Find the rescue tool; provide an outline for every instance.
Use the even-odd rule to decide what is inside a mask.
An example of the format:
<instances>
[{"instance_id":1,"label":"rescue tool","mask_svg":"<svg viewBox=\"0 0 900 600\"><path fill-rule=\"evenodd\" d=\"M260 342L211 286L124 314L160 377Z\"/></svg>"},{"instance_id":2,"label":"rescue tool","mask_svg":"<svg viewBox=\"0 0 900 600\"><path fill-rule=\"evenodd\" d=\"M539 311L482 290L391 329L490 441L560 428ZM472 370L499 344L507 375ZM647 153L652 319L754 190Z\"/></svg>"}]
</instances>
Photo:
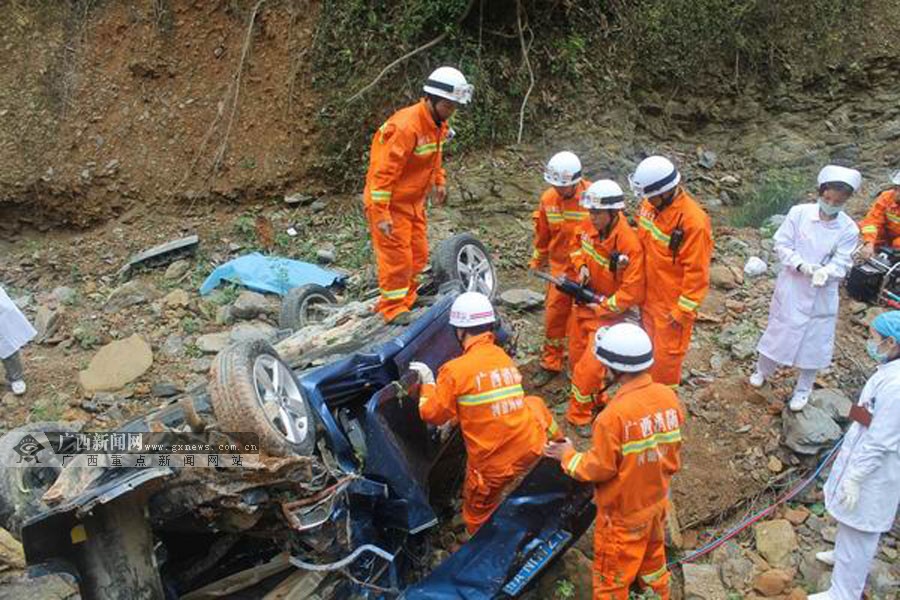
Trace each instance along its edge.
<instances>
[{"instance_id":1,"label":"rescue tool","mask_svg":"<svg viewBox=\"0 0 900 600\"><path fill-rule=\"evenodd\" d=\"M603 302L604 296L598 294L586 285L582 285L564 276L557 277L545 272L534 270L531 273L536 277L551 283L561 292L574 298L577 303L584 304L599 304Z\"/></svg>"}]
</instances>

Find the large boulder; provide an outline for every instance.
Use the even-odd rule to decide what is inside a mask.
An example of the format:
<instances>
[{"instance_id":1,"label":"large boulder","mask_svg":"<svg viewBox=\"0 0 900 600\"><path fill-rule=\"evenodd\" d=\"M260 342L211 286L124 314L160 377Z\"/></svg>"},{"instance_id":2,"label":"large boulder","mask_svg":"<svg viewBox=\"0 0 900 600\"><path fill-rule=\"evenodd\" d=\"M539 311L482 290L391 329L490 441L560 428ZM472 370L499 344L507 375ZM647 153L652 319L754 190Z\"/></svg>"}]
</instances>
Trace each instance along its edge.
<instances>
[{"instance_id":1,"label":"large boulder","mask_svg":"<svg viewBox=\"0 0 900 600\"><path fill-rule=\"evenodd\" d=\"M88 392L105 391L114 391L137 379L149 369L153 361L153 354L150 345L141 337L135 334L125 339L112 342L100 349L92 359L87 369L79 373L79 380L83 389Z\"/></svg>"},{"instance_id":2,"label":"large boulder","mask_svg":"<svg viewBox=\"0 0 900 600\"><path fill-rule=\"evenodd\" d=\"M840 428L827 412L809 403L802 411L796 412L786 409L782 412L783 444L798 454L815 455L821 450L829 447L839 439L842 433Z\"/></svg>"},{"instance_id":3,"label":"large boulder","mask_svg":"<svg viewBox=\"0 0 900 600\"><path fill-rule=\"evenodd\" d=\"M786 519L776 519L774 520L761 522L754 527L754 532L757 551L771 566L789 566L791 554L798 548L797 538L793 526Z\"/></svg>"},{"instance_id":4,"label":"large boulder","mask_svg":"<svg viewBox=\"0 0 900 600\"><path fill-rule=\"evenodd\" d=\"M853 403L847 395L837 389L820 389L814 391L810 397L810 405L814 406L822 410L839 423L846 423L849 419L849 413Z\"/></svg>"}]
</instances>

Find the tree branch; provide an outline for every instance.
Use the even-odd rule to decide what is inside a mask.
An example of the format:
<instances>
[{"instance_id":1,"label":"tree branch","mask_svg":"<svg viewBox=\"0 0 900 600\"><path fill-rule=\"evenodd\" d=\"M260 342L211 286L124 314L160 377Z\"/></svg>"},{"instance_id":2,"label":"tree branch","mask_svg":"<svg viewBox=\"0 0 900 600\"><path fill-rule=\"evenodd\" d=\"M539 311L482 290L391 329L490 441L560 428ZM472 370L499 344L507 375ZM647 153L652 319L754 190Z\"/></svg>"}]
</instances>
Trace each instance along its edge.
<instances>
[{"instance_id":1,"label":"tree branch","mask_svg":"<svg viewBox=\"0 0 900 600\"><path fill-rule=\"evenodd\" d=\"M519 123L517 142L521 144L524 126L524 120L526 105L535 85L535 77L529 59L528 48L525 43L524 32L522 22L522 14L524 10L522 6L521 0L517 0L516 5L516 10L518 34L522 53L523 61L528 70L530 80L530 84L520 106Z\"/></svg>"}]
</instances>

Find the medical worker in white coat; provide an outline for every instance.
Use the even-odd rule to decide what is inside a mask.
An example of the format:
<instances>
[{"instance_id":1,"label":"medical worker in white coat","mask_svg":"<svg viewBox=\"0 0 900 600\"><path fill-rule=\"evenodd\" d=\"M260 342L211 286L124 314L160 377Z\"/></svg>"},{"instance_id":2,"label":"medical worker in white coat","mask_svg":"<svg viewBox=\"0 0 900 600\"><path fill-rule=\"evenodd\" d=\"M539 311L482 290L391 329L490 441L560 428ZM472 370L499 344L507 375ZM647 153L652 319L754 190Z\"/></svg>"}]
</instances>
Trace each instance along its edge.
<instances>
[{"instance_id":1,"label":"medical worker in white coat","mask_svg":"<svg viewBox=\"0 0 900 600\"><path fill-rule=\"evenodd\" d=\"M900 311L891 311L875 318L870 328L870 337L867 347L868 352L880 365L862 390L858 403L851 412L851 424L824 488L826 508L838 523L834 550L817 554L818 559L834 566L830 587L827 591L809 596L809 600L859 600L862 596L867 576L877 551L880 534L892 528L900 498Z\"/></svg>"},{"instance_id":2,"label":"medical worker in white coat","mask_svg":"<svg viewBox=\"0 0 900 600\"><path fill-rule=\"evenodd\" d=\"M760 388L780 365L796 367L800 370L789 406L794 411L802 410L811 394L818 370L828 367L832 358L839 299L839 285L852 265L852 255L858 243L859 230L853 219L842 211L848 199L862 185L859 171L839 166L827 165L818 174L818 202L793 206L774 236L775 248L782 266L771 303L768 324L757 348L759 355L755 373L750 378L750 385Z\"/></svg>"},{"instance_id":3,"label":"medical worker in white coat","mask_svg":"<svg viewBox=\"0 0 900 600\"><path fill-rule=\"evenodd\" d=\"M0 355L6 374L7 381L14 395L23 395L26 391L26 385L19 350L36 335L36 331L8 296L4 289L0 286Z\"/></svg>"}]
</instances>

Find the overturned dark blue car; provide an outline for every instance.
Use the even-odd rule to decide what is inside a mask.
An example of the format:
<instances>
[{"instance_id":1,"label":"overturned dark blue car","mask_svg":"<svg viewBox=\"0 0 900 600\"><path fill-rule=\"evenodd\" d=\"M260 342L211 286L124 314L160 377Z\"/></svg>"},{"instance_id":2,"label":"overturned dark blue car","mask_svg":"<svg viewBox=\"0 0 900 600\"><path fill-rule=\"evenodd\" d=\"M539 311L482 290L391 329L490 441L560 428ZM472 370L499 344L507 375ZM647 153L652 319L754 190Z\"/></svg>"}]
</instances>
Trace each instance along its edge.
<instances>
[{"instance_id":1,"label":"overturned dark blue car","mask_svg":"<svg viewBox=\"0 0 900 600\"><path fill-rule=\"evenodd\" d=\"M464 472L465 452L459 432L434 429L418 418L418 380L406 370L410 361L424 361L435 370L462 351L448 323L450 305L460 290L479 283L464 280L445 284L409 326L355 327L352 318L367 319L362 313L327 320L315 339L329 339L328 350L312 351L294 336L274 347L260 340L229 346L217 356L208 385L121 429L200 443L246 431L264 452L253 464L186 467L156 464L118 467L60 466L53 448L42 450L43 461L24 468L8 469L0 488L0 518L22 540L31 572L64 571L74 576L85 599L262 598L276 590L301 589L320 598L478 599L519 597L589 527L594 515L591 486L566 478L555 461L541 460L509 494L490 520L470 539L450 553L434 551L450 533ZM54 424L34 424L26 427L39 440Z\"/></svg>"}]
</instances>

